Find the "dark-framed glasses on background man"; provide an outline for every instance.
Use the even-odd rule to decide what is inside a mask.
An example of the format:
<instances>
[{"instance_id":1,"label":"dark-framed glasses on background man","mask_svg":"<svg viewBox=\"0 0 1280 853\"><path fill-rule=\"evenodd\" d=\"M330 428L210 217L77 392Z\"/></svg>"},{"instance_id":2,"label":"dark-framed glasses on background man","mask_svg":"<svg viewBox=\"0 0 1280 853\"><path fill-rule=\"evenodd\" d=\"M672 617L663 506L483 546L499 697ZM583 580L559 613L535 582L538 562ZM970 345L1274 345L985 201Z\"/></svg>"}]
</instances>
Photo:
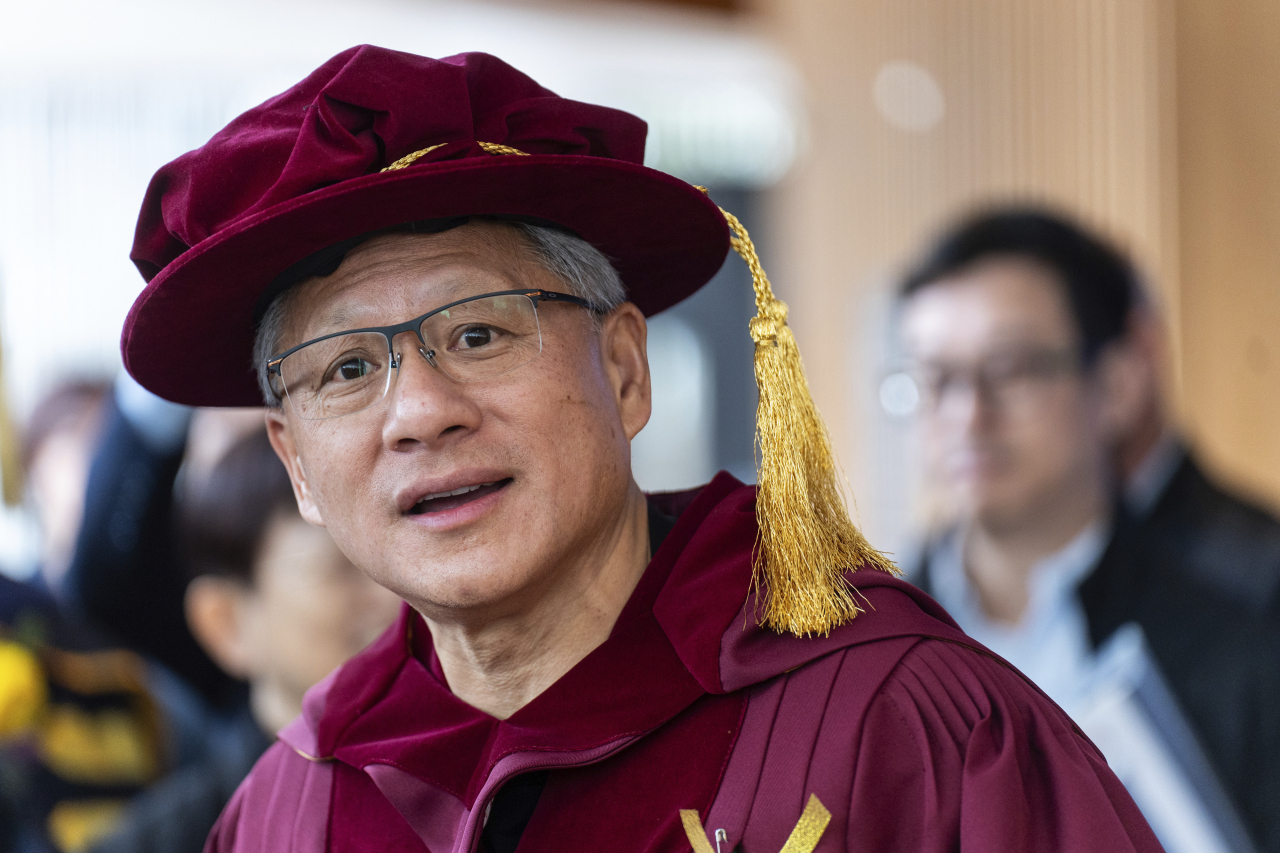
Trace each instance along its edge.
<instances>
[{"instance_id":1,"label":"dark-framed glasses on background man","mask_svg":"<svg viewBox=\"0 0 1280 853\"><path fill-rule=\"evenodd\" d=\"M266 366L274 391L304 420L329 419L357 413L377 404L386 396L406 352L416 351L433 367L454 381L462 383L491 379L529 363L542 351L542 337L537 308L540 301L564 303L592 309L590 302L575 296L544 290L512 290L489 293L454 301L406 322L388 326L353 329L314 338L268 359ZM396 350L396 338L406 334L414 335L407 349Z\"/></svg>"},{"instance_id":2,"label":"dark-framed glasses on background man","mask_svg":"<svg viewBox=\"0 0 1280 853\"><path fill-rule=\"evenodd\" d=\"M985 404L1005 409L1033 398L1040 391L1061 379L1079 374L1082 364L1076 347L1062 349L1036 348L998 352L971 363L953 362L939 359L922 361L909 367L905 372L915 384L920 406L926 411L938 409L957 392L972 393Z\"/></svg>"}]
</instances>

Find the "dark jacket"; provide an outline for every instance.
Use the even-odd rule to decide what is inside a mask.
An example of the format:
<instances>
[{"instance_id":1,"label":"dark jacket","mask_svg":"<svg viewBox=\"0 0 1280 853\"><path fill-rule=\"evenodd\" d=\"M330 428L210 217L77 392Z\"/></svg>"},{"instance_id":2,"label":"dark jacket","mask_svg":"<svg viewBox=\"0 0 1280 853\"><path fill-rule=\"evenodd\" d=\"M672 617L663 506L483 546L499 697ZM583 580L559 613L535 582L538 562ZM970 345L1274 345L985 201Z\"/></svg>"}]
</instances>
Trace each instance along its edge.
<instances>
[{"instance_id":1,"label":"dark jacket","mask_svg":"<svg viewBox=\"0 0 1280 853\"><path fill-rule=\"evenodd\" d=\"M1105 642L1124 623L1140 624L1163 675L1259 850L1280 853L1280 619L1276 619L1275 584L1280 575L1272 550L1280 541L1275 520L1215 489L1188 459L1151 515L1136 520L1117 510L1113 538L1097 567L1078 588L1095 647Z\"/></svg>"},{"instance_id":2,"label":"dark jacket","mask_svg":"<svg viewBox=\"0 0 1280 853\"><path fill-rule=\"evenodd\" d=\"M1142 539L1142 547L1151 553L1151 560L1176 567L1192 581L1212 587L1222 597L1251 612L1280 618L1280 520L1256 505L1215 485L1204 473L1190 453L1186 454L1149 512L1132 520L1134 535Z\"/></svg>"},{"instance_id":3,"label":"dark jacket","mask_svg":"<svg viewBox=\"0 0 1280 853\"><path fill-rule=\"evenodd\" d=\"M7 669L0 665L0 689L6 704L5 731L0 732L0 852L49 853L94 840L110 827L116 812L167 769L166 720L148 688L147 667L143 660L62 613L44 590L0 576L0 645L6 646ZM30 663L30 680L21 677L23 659Z\"/></svg>"},{"instance_id":4,"label":"dark jacket","mask_svg":"<svg viewBox=\"0 0 1280 853\"><path fill-rule=\"evenodd\" d=\"M210 831L226 803L260 756L271 745L271 739L254 723L247 706L216 731L210 732L211 748L203 759L170 774L130 802L113 834L92 848L92 853L200 853Z\"/></svg>"},{"instance_id":5,"label":"dark jacket","mask_svg":"<svg viewBox=\"0 0 1280 853\"><path fill-rule=\"evenodd\" d=\"M182 460L182 450L163 455L150 448L113 401L110 405L102 437L91 468L84 511L73 560L64 583L70 601L103 630L134 651L163 663L215 707L230 708L243 699L244 687L217 667L195 640L185 620L184 597L188 578L173 531L174 486Z\"/></svg>"}]
</instances>

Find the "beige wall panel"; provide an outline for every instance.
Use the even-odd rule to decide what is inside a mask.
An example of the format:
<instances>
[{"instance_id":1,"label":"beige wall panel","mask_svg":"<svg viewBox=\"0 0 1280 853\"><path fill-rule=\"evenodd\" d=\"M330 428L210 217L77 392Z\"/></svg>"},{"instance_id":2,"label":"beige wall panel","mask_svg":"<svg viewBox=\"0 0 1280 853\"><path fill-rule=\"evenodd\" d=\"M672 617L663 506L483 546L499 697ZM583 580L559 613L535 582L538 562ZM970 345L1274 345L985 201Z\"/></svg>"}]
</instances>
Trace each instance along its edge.
<instances>
[{"instance_id":1,"label":"beige wall panel","mask_svg":"<svg viewBox=\"0 0 1280 853\"><path fill-rule=\"evenodd\" d=\"M1280 507L1280 4L1272 0L1185 0L1178 4L1178 120L1181 229L1183 386L1188 427L1216 470Z\"/></svg>"},{"instance_id":2,"label":"beige wall panel","mask_svg":"<svg viewBox=\"0 0 1280 853\"><path fill-rule=\"evenodd\" d=\"M1168 79L1173 9L1163 0L768 0L761 12L807 80L812 135L806 157L775 195L777 257L771 260L778 289L788 300L818 403L827 418L859 503L861 521L878 541L899 541L904 510L889 497L904 468L885 442L875 396L887 291L904 260L943 221L985 199L1041 198L1074 210L1134 249L1161 285L1168 311L1177 316L1176 204L1166 191L1176 168L1168 141L1173 120ZM934 126L909 129L894 124L878 109L874 92L878 73L892 62L912 62L931 74L942 94L945 110ZM928 92L913 99L907 86L906 124L928 125Z\"/></svg>"}]
</instances>

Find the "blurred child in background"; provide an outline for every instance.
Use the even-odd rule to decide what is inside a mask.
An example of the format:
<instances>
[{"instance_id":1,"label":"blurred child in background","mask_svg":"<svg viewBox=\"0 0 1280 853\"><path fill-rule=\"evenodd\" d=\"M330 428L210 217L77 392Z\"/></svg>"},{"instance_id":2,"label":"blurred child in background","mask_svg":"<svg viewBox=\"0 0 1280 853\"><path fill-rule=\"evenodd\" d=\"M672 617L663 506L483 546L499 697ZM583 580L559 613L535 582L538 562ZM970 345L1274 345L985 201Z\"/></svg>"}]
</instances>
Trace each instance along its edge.
<instances>
[{"instance_id":1,"label":"blurred child in background","mask_svg":"<svg viewBox=\"0 0 1280 853\"><path fill-rule=\"evenodd\" d=\"M118 832L95 849L102 851L198 852L227 799L280 729L300 712L304 692L350 656L361 650L392 622L400 600L355 569L322 529L309 525L299 515L287 474L275 455L260 424L238 440L206 474L185 478L180 495L180 542L192 577L185 595L185 613L195 637L225 672L249 684L247 704L210 728L210 748L203 759L171 775L132 804Z\"/></svg>"}]
</instances>

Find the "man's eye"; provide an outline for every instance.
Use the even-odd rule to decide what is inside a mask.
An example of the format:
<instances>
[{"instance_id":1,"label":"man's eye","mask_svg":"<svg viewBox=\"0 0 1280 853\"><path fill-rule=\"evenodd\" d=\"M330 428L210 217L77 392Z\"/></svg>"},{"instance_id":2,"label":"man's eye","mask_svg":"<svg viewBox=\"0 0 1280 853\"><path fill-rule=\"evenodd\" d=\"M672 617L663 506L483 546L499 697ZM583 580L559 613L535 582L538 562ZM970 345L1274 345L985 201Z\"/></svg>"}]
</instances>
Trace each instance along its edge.
<instances>
[{"instance_id":1,"label":"man's eye","mask_svg":"<svg viewBox=\"0 0 1280 853\"><path fill-rule=\"evenodd\" d=\"M335 379L342 381L351 381L365 376L373 371L372 365L366 360L359 358L351 358L341 363L335 372Z\"/></svg>"},{"instance_id":2,"label":"man's eye","mask_svg":"<svg viewBox=\"0 0 1280 853\"><path fill-rule=\"evenodd\" d=\"M465 349L472 349L485 346L491 343L496 335L490 327L479 326L470 328L463 332L459 339L458 348Z\"/></svg>"}]
</instances>

